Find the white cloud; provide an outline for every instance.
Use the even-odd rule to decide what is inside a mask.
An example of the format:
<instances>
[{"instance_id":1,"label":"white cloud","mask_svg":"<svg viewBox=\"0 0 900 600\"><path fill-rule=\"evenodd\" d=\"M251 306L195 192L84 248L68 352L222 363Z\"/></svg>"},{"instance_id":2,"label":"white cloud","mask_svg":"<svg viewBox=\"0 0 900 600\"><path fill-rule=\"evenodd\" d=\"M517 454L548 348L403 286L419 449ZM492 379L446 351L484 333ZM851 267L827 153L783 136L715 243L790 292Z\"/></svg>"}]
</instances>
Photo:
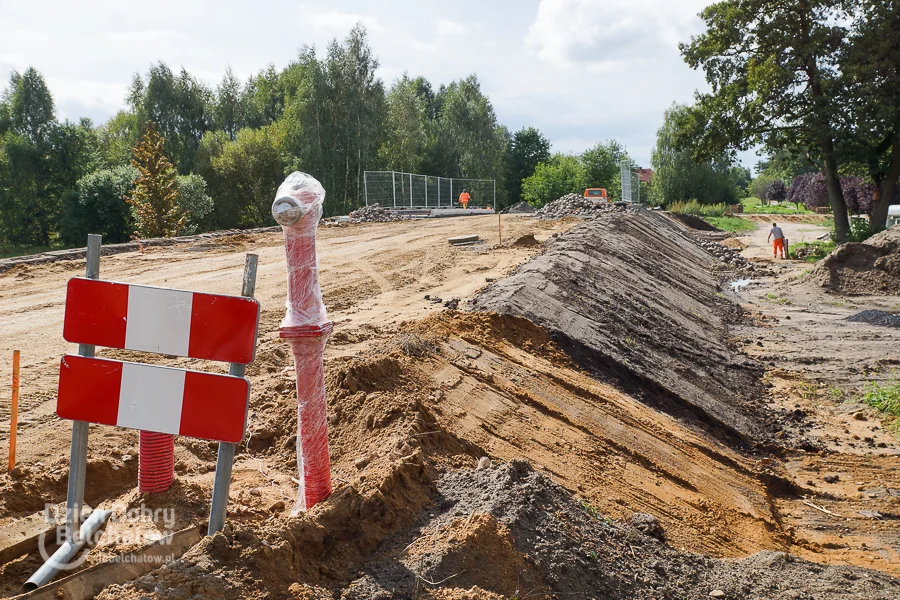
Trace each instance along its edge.
<instances>
[{"instance_id":1,"label":"white cloud","mask_svg":"<svg viewBox=\"0 0 900 600\"><path fill-rule=\"evenodd\" d=\"M536 16L525 37L526 47L542 60L559 67L572 68L590 66L596 72L618 67L624 62L657 57L661 51L675 52L678 42L684 40L697 29L698 20L695 15L707 4L707 0L670 1L648 0L541 0Z\"/></svg>"}]
</instances>

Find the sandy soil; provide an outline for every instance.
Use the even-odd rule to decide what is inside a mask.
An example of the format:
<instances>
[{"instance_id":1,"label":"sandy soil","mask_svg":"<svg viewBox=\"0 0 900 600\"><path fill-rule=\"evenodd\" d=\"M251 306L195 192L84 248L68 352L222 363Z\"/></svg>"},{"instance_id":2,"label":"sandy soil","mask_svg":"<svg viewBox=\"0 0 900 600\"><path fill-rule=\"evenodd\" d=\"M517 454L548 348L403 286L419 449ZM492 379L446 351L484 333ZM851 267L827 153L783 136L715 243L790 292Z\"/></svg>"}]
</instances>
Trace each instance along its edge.
<instances>
[{"instance_id":1,"label":"sandy soil","mask_svg":"<svg viewBox=\"0 0 900 600\"><path fill-rule=\"evenodd\" d=\"M661 266L648 281L637 264L624 260L606 283L628 294L643 286L655 294L651 302L632 302L626 320L603 328L626 365L599 369L599 354L573 354L571 344L520 316L448 311L423 296L472 300L489 281L502 279L544 248L527 241L496 248L496 216L320 229L321 279L335 330L325 355L335 494L300 519L287 516L296 489L294 368L277 333L285 290L283 249L279 234L239 236L198 252L186 246L103 258L100 275L115 280L229 294L238 287L244 252L261 255L257 291L263 308L256 361L248 369L252 390L248 434L238 448L226 532L203 540L177 562L127 585L107 588L102 598L320 598L427 597L442 598L561 597L589 590L609 598L702 598L717 588L736 598L802 597L814 572L817 598L895 598L900 567L894 491L900 490L895 438L884 432L874 413L830 399L832 385L851 395L867 377L860 366L894 359L897 341L867 325L842 323L825 296L812 312L814 292L796 284L805 264L769 263L764 230L741 238L745 254L774 273L740 293L750 321L739 319L715 279L736 276L690 242L690 232L672 229L636 238ZM0 479L0 524L65 500L69 426L54 416L57 358L72 348L60 338L64 282L82 271L83 262L16 269L0 277L0 353L24 349L20 469ZM205 519L215 462L215 444L179 438L176 449L177 482L167 494L143 497L136 492L137 433L92 426L87 500L105 507L175 506L179 527ZM541 243L577 223L504 217L504 240L533 233ZM32 555L0 567L0 594L10 596L41 561ZM446 237L475 232L489 242L481 246L449 248ZM749 438L761 433L758 448L713 432L717 422ZM713 415L702 421L664 404L678 400ZM128 545L100 542L89 562L102 560ZM783 550L820 563L869 567L883 572L817 566L783 555ZM661 533L648 537L633 513L652 514ZM817 235L815 226L785 223L790 238ZM732 370L745 364L752 374L717 375L711 356ZM154 361L196 368L223 368L185 359ZM858 331L849 356L841 341L848 326ZM798 337L828 360L809 361L810 352L796 349ZM713 353L690 351L691 336L704 340ZM584 298L578 298L579 316L598 319ZM659 365L677 359L681 365L675 378ZM8 390L0 394L0 418L8 418ZM100 355L145 360L131 353L106 350ZM747 423L729 421L728 401ZM0 436L0 463L5 462L5 431ZM150 532L162 525L151 522L139 525ZM475 466L487 456L496 466Z\"/></svg>"},{"instance_id":2,"label":"sandy soil","mask_svg":"<svg viewBox=\"0 0 900 600\"><path fill-rule=\"evenodd\" d=\"M779 501L786 523L806 529L806 544L813 552L838 553L853 561L879 558L896 570L900 562L896 533L897 499L900 495L900 444L875 411L858 400L867 382L894 379L900 359L900 329L848 322L846 318L864 309L896 310L900 303L900 296L840 296L806 282L811 265L801 261L773 260L766 238L769 226L765 223L750 235L740 239L748 245L742 253L769 268L775 276L751 283L738 297L752 317L748 324L733 329L744 351L767 365L771 407L785 415L783 436L796 436L803 440L795 451L786 452L785 465L799 487L804 488L807 501L789 507ZM828 231L810 224L780 223L790 240L811 240Z\"/></svg>"}]
</instances>

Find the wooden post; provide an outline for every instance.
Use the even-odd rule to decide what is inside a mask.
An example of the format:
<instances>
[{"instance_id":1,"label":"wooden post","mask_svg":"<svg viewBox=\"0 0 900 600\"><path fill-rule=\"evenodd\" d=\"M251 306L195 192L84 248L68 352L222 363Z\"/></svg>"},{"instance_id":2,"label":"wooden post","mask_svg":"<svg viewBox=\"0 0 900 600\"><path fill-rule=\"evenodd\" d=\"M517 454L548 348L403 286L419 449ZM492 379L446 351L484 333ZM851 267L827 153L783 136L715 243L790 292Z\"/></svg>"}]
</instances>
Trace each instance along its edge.
<instances>
[{"instance_id":1,"label":"wooden post","mask_svg":"<svg viewBox=\"0 0 900 600\"><path fill-rule=\"evenodd\" d=\"M15 461L17 437L18 405L20 378L20 351L15 349L13 353L12 374L12 401L11 408L10 439L9 454L8 471L12 471L15 467Z\"/></svg>"},{"instance_id":2,"label":"wooden post","mask_svg":"<svg viewBox=\"0 0 900 600\"><path fill-rule=\"evenodd\" d=\"M501 214L499 210L497 211L498 217L498 232L499 242L502 246L502 233L501 218Z\"/></svg>"}]
</instances>

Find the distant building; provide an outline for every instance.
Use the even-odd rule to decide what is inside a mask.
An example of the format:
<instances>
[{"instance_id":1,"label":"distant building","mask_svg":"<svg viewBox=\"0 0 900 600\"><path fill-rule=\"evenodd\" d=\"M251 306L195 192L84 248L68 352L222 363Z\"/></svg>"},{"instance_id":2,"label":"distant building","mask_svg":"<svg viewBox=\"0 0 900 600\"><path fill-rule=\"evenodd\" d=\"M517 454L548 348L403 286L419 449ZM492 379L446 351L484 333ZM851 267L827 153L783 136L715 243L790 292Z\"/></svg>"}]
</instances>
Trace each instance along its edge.
<instances>
[{"instance_id":1,"label":"distant building","mask_svg":"<svg viewBox=\"0 0 900 600\"><path fill-rule=\"evenodd\" d=\"M639 178L641 183L649 184L652 180L655 174L653 170L648 168L639 168Z\"/></svg>"}]
</instances>

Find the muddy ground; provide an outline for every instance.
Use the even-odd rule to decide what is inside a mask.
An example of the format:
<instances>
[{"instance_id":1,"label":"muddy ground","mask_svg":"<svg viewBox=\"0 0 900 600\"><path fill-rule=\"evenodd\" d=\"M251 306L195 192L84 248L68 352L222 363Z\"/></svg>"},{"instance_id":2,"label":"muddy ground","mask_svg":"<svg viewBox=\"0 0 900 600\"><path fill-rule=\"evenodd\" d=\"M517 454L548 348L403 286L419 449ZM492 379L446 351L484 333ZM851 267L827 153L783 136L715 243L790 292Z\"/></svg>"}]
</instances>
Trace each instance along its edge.
<instances>
[{"instance_id":1,"label":"muddy ground","mask_svg":"<svg viewBox=\"0 0 900 600\"><path fill-rule=\"evenodd\" d=\"M900 596L896 496L900 487L896 441L872 411L852 401L876 365L885 378L899 346L874 326L825 319L831 295L814 304L799 263L770 264L760 231L741 239L743 253L772 272L735 296L727 289L732 272L691 240L698 233L662 215L616 212L589 223L540 221L510 216L504 220L505 246L496 246L495 217L365 225L320 231L322 281L335 331L325 356L335 494L299 519L287 516L296 489L294 368L276 331L284 295L283 251L278 234L253 235L198 252L177 248L104 258L100 274L111 279L227 293L237 284L244 251L260 253L259 294L263 308L256 362L247 369L252 388L248 434L238 449L226 531L204 539L179 560L131 583L107 587L102 598L570 598L895 598ZM9 523L65 498L68 426L54 417L56 363L67 347L60 337L63 283L84 265L59 263L0 275L1 350L26 349L19 470L0 479L0 518ZM136 491L136 433L92 425L88 502L121 510L142 504L175 508L179 527L205 520L215 461L215 444L179 438L176 450L178 481L168 494L141 497ZM29 555L0 567L0 591L10 597L41 561ZM452 249L445 238L467 232L480 233L488 244ZM89 563L101 561L126 547L110 541L91 551ZM424 295L463 299L459 312L425 300ZM160 362L204 368L210 365L160 357ZM871 306L888 308L893 299L876 296ZM103 351L103 356L146 359L123 352ZM538 242L509 243L533 232ZM793 294L808 300L770 301ZM159 530L160 522L130 526ZM841 343L850 330L851 352Z\"/></svg>"}]
</instances>

